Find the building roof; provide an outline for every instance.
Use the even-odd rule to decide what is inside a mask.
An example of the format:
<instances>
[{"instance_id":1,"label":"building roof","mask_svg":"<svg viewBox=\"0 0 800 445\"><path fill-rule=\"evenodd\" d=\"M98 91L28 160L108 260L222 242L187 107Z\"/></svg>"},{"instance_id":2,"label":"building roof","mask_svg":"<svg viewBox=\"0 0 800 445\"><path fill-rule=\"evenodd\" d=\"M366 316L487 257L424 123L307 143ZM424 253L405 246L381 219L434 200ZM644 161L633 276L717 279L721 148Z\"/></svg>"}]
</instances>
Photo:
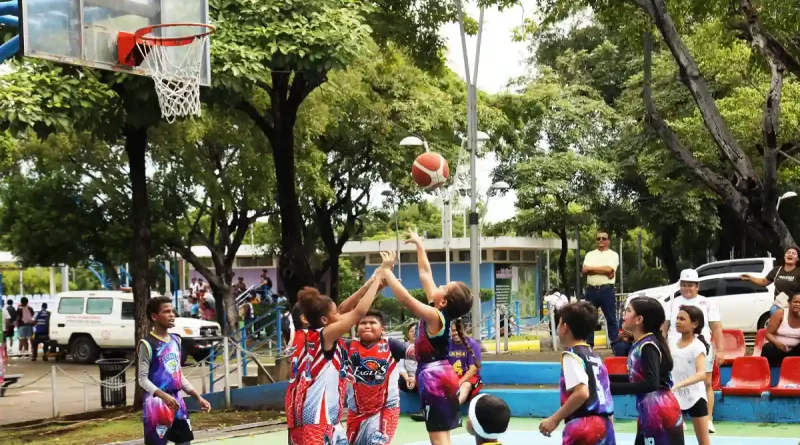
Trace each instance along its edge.
<instances>
[{"instance_id":1,"label":"building roof","mask_svg":"<svg viewBox=\"0 0 800 445\"><path fill-rule=\"evenodd\" d=\"M557 238L517 237L504 236L502 237L482 237L480 243L481 249L510 249L533 250L561 250L561 240ZM351 255L375 253L385 250L397 250L397 239L389 239L378 241L351 241L345 244L342 253L346 255ZM423 243L426 250L433 251L445 251L444 239L425 239ZM450 242L450 250L470 250L470 238L453 238ZM404 244L401 239L400 244L400 251L415 252L414 246ZM577 241L568 239L568 248L577 249Z\"/></svg>"}]
</instances>

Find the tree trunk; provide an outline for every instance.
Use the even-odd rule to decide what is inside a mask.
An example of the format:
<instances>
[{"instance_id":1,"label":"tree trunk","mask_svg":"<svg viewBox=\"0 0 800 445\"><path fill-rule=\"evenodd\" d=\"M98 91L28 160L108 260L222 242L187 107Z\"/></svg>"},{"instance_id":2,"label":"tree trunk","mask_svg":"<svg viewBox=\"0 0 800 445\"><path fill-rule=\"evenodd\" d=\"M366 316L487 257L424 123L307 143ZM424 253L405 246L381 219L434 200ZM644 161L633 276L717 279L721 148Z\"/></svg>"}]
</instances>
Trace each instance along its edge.
<instances>
[{"instance_id":1,"label":"tree trunk","mask_svg":"<svg viewBox=\"0 0 800 445\"><path fill-rule=\"evenodd\" d=\"M329 251L329 286L328 293L331 298L335 301L339 302L339 263L340 253L336 252L332 254Z\"/></svg>"},{"instance_id":2,"label":"tree trunk","mask_svg":"<svg viewBox=\"0 0 800 445\"><path fill-rule=\"evenodd\" d=\"M294 126L277 129L273 144L273 155L276 174L281 223L281 252L279 258L279 267L285 292L292 306L295 302L297 293L302 287L315 285L313 273L304 249L304 225L297 195L293 131Z\"/></svg>"},{"instance_id":3,"label":"tree trunk","mask_svg":"<svg viewBox=\"0 0 800 445\"><path fill-rule=\"evenodd\" d=\"M146 167L147 127L134 127L129 125L124 129L125 141L125 149L128 157L132 196L131 205L133 232L133 243L130 270L132 277L132 288L135 305L135 345L148 334L149 328L149 323L146 313L146 306L150 296L150 290L148 277L151 239L149 202L147 186ZM142 389L137 384L135 394L134 409L142 409Z\"/></svg>"},{"instance_id":4,"label":"tree trunk","mask_svg":"<svg viewBox=\"0 0 800 445\"><path fill-rule=\"evenodd\" d=\"M232 286L228 283L224 283L223 285L211 284L211 280L208 281L215 299L215 308L217 315L217 319L221 326L225 326L225 334L230 336L239 332L239 314L234 295Z\"/></svg>"},{"instance_id":5,"label":"tree trunk","mask_svg":"<svg viewBox=\"0 0 800 445\"><path fill-rule=\"evenodd\" d=\"M570 295L570 281L567 275L567 256L569 248L568 245L568 241L566 229L563 228L558 230L558 235L561 240L561 248L558 263L558 269L564 291L566 295Z\"/></svg>"},{"instance_id":6,"label":"tree trunk","mask_svg":"<svg viewBox=\"0 0 800 445\"><path fill-rule=\"evenodd\" d=\"M675 240L676 232L674 226L667 226L661 233L661 237L660 256L667 270L670 283L678 281L680 274L678 269L677 262L674 252L673 247Z\"/></svg>"}]
</instances>

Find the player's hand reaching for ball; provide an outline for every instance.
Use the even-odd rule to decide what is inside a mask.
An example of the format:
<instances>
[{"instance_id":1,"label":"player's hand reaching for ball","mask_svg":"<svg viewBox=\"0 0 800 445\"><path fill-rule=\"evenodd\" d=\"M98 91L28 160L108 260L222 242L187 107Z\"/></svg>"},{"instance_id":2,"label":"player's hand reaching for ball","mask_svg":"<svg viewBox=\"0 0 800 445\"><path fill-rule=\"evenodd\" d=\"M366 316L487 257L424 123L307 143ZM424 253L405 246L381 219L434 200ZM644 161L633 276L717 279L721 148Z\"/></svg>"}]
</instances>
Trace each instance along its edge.
<instances>
[{"instance_id":1,"label":"player's hand reaching for ball","mask_svg":"<svg viewBox=\"0 0 800 445\"><path fill-rule=\"evenodd\" d=\"M391 270L394 266L396 262L397 257L397 253L393 251L385 251L381 253L382 261L381 265L381 269L387 270ZM380 278L383 279L383 275L381 275Z\"/></svg>"},{"instance_id":2,"label":"player's hand reaching for ball","mask_svg":"<svg viewBox=\"0 0 800 445\"><path fill-rule=\"evenodd\" d=\"M421 237L417 234L415 230L411 229L409 229L405 243L408 244L413 244L418 245L418 246L422 244L422 240Z\"/></svg>"}]
</instances>

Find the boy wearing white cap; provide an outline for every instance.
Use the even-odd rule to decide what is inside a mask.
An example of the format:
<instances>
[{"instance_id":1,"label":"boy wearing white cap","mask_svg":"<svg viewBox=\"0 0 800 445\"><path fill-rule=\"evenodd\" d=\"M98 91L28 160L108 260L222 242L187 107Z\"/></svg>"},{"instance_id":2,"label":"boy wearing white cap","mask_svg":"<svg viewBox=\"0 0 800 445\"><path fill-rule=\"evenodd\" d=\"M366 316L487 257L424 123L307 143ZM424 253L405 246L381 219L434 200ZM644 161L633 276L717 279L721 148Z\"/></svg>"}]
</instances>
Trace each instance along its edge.
<instances>
[{"instance_id":1,"label":"boy wearing white cap","mask_svg":"<svg viewBox=\"0 0 800 445\"><path fill-rule=\"evenodd\" d=\"M714 396L712 384L713 363L722 364L724 359L723 339L721 317L717 304L704 296L698 295L699 287L699 280L697 272L693 269L686 269L681 272L680 281L680 289L681 295L674 298L665 305L666 320L664 327L669 342L673 342L680 338L681 334L677 332L675 325L678 313L682 306L695 306L703 312L704 319L708 321L703 329L702 335L706 338L713 338L714 344L706 358L706 371L705 384L708 402L709 422L709 431L714 434L715 430L712 421L714 402Z\"/></svg>"},{"instance_id":2,"label":"boy wearing white cap","mask_svg":"<svg viewBox=\"0 0 800 445\"><path fill-rule=\"evenodd\" d=\"M506 432L510 419L510 410L507 404L501 399L495 396L483 393L476 396L470 403L468 411L468 421L466 427L468 433L475 437L476 445L501 445L500 439L502 434Z\"/></svg>"}]
</instances>

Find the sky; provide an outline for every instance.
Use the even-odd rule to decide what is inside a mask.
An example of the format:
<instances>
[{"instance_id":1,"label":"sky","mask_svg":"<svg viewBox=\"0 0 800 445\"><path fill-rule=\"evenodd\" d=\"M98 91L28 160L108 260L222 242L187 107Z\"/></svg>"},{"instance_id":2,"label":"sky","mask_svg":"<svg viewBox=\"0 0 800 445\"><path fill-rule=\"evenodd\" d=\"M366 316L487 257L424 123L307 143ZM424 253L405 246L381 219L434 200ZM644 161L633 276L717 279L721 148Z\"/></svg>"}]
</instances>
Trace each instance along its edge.
<instances>
[{"instance_id":1,"label":"sky","mask_svg":"<svg viewBox=\"0 0 800 445\"><path fill-rule=\"evenodd\" d=\"M527 50L525 43L512 42L512 30L523 23L523 17L530 17L530 11L524 11L522 7L514 7L501 12L495 9L485 11L481 56L478 74L478 88L488 93L497 93L505 90L509 80L525 73L526 68L525 61ZM447 63L450 68L463 78L464 70L463 54L458 23L451 23L442 28L441 33L448 41ZM484 221L494 223L514 217L515 211L516 194L512 191L502 196L495 196L488 200L488 210ZM496 164L494 153L490 153L478 160L477 171L479 194L484 197L491 184L491 173ZM474 72L476 37L467 37L467 47L471 73ZM382 204L381 192L390 187L376 187L371 201L378 206ZM467 7L467 13L477 19L479 12L477 7ZM454 173L456 160L449 160L452 175ZM467 205L469 200L461 200ZM454 220L459 217L454 214Z\"/></svg>"}]
</instances>

